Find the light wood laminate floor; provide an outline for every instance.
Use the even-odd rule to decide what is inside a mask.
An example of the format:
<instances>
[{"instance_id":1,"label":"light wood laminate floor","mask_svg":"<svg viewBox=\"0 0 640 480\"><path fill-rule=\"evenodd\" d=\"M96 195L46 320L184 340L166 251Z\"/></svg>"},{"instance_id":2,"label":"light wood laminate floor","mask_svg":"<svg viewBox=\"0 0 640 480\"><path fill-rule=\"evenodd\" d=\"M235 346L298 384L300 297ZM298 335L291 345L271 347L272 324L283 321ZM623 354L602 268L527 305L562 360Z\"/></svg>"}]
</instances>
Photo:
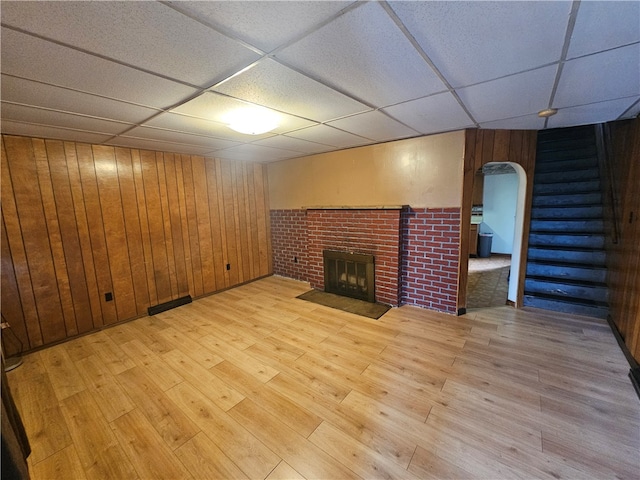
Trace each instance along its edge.
<instances>
[{"instance_id":1,"label":"light wood laminate floor","mask_svg":"<svg viewBox=\"0 0 640 480\"><path fill-rule=\"evenodd\" d=\"M506 307L488 309L457 317L406 306L391 310L377 321L295 299L309 284L271 276L155 316L143 318L25 356L25 362L8 376L34 450L28 460L33 479L180 479L249 478L253 479L432 478L639 478L640 403L627 376L629 367L606 323L598 320Z\"/></svg>"}]
</instances>

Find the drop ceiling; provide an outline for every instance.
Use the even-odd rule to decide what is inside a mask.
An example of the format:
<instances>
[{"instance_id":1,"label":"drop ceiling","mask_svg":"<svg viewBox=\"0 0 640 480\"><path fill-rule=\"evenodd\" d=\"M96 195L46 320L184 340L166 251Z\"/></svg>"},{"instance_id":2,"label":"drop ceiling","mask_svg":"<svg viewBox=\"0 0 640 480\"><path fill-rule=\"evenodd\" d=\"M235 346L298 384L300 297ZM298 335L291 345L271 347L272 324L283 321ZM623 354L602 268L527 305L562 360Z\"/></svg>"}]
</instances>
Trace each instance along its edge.
<instances>
[{"instance_id":1,"label":"drop ceiling","mask_svg":"<svg viewBox=\"0 0 640 480\"><path fill-rule=\"evenodd\" d=\"M269 162L351 147L468 128L536 130L633 118L640 112L640 2L596 1L509 2L417 1L360 2L338 1L23 2L1 1L1 113L3 133L211 156L224 159ZM234 133L224 122L229 111L253 105L269 108L279 117L277 129L257 136ZM553 106L559 113L548 119L538 118L537 112Z\"/></svg>"}]
</instances>

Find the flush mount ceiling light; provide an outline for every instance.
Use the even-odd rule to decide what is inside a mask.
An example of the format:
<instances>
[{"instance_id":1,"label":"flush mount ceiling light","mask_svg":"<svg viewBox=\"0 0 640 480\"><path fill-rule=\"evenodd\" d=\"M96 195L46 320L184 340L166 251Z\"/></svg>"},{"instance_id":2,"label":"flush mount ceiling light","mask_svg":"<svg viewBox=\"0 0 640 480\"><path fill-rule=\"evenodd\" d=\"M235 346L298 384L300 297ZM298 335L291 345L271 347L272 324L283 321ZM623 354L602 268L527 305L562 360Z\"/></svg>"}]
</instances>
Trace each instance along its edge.
<instances>
[{"instance_id":1,"label":"flush mount ceiling light","mask_svg":"<svg viewBox=\"0 0 640 480\"><path fill-rule=\"evenodd\" d=\"M252 107L250 108L236 110L227 115L226 120L228 126L235 131L245 134L252 135L258 135L266 133L275 129L278 125L278 117L276 113L265 108Z\"/></svg>"},{"instance_id":2,"label":"flush mount ceiling light","mask_svg":"<svg viewBox=\"0 0 640 480\"><path fill-rule=\"evenodd\" d=\"M549 109L545 109L538 112L538 116L542 118L546 118L550 117L554 115L558 112L558 109L554 108L547 108Z\"/></svg>"}]
</instances>

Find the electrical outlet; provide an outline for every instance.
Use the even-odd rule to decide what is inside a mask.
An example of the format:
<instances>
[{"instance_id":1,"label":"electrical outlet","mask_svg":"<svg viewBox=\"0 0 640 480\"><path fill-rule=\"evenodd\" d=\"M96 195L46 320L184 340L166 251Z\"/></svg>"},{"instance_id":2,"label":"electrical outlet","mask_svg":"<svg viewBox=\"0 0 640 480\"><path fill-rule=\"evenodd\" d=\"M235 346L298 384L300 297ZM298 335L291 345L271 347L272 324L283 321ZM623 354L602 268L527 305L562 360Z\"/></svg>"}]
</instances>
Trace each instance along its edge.
<instances>
[{"instance_id":1,"label":"electrical outlet","mask_svg":"<svg viewBox=\"0 0 640 480\"><path fill-rule=\"evenodd\" d=\"M297 257L294 257L294 263L298 263L298 261Z\"/></svg>"},{"instance_id":2,"label":"electrical outlet","mask_svg":"<svg viewBox=\"0 0 640 480\"><path fill-rule=\"evenodd\" d=\"M105 294L105 301L108 302L113 301L113 296L112 292L108 292L106 293Z\"/></svg>"},{"instance_id":3,"label":"electrical outlet","mask_svg":"<svg viewBox=\"0 0 640 480\"><path fill-rule=\"evenodd\" d=\"M227 271L230 270L231 266L228 262L226 265L226 269Z\"/></svg>"}]
</instances>

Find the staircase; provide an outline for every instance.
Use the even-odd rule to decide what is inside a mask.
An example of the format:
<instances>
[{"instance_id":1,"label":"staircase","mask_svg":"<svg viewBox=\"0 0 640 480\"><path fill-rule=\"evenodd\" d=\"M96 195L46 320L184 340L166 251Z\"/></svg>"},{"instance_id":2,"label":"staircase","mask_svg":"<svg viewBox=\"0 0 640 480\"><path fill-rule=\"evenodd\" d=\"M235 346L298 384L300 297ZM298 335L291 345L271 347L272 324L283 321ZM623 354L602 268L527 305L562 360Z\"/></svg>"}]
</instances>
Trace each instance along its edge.
<instances>
[{"instance_id":1,"label":"staircase","mask_svg":"<svg viewBox=\"0 0 640 480\"><path fill-rule=\"evenodd\" d=\"M579 127L539 131L538 136L527 266L524 293L524 305L562 312L601 318L606 318L608 313L605 259L605 244L601 187L594 126Z\"/></svg>"}]
</instances>

